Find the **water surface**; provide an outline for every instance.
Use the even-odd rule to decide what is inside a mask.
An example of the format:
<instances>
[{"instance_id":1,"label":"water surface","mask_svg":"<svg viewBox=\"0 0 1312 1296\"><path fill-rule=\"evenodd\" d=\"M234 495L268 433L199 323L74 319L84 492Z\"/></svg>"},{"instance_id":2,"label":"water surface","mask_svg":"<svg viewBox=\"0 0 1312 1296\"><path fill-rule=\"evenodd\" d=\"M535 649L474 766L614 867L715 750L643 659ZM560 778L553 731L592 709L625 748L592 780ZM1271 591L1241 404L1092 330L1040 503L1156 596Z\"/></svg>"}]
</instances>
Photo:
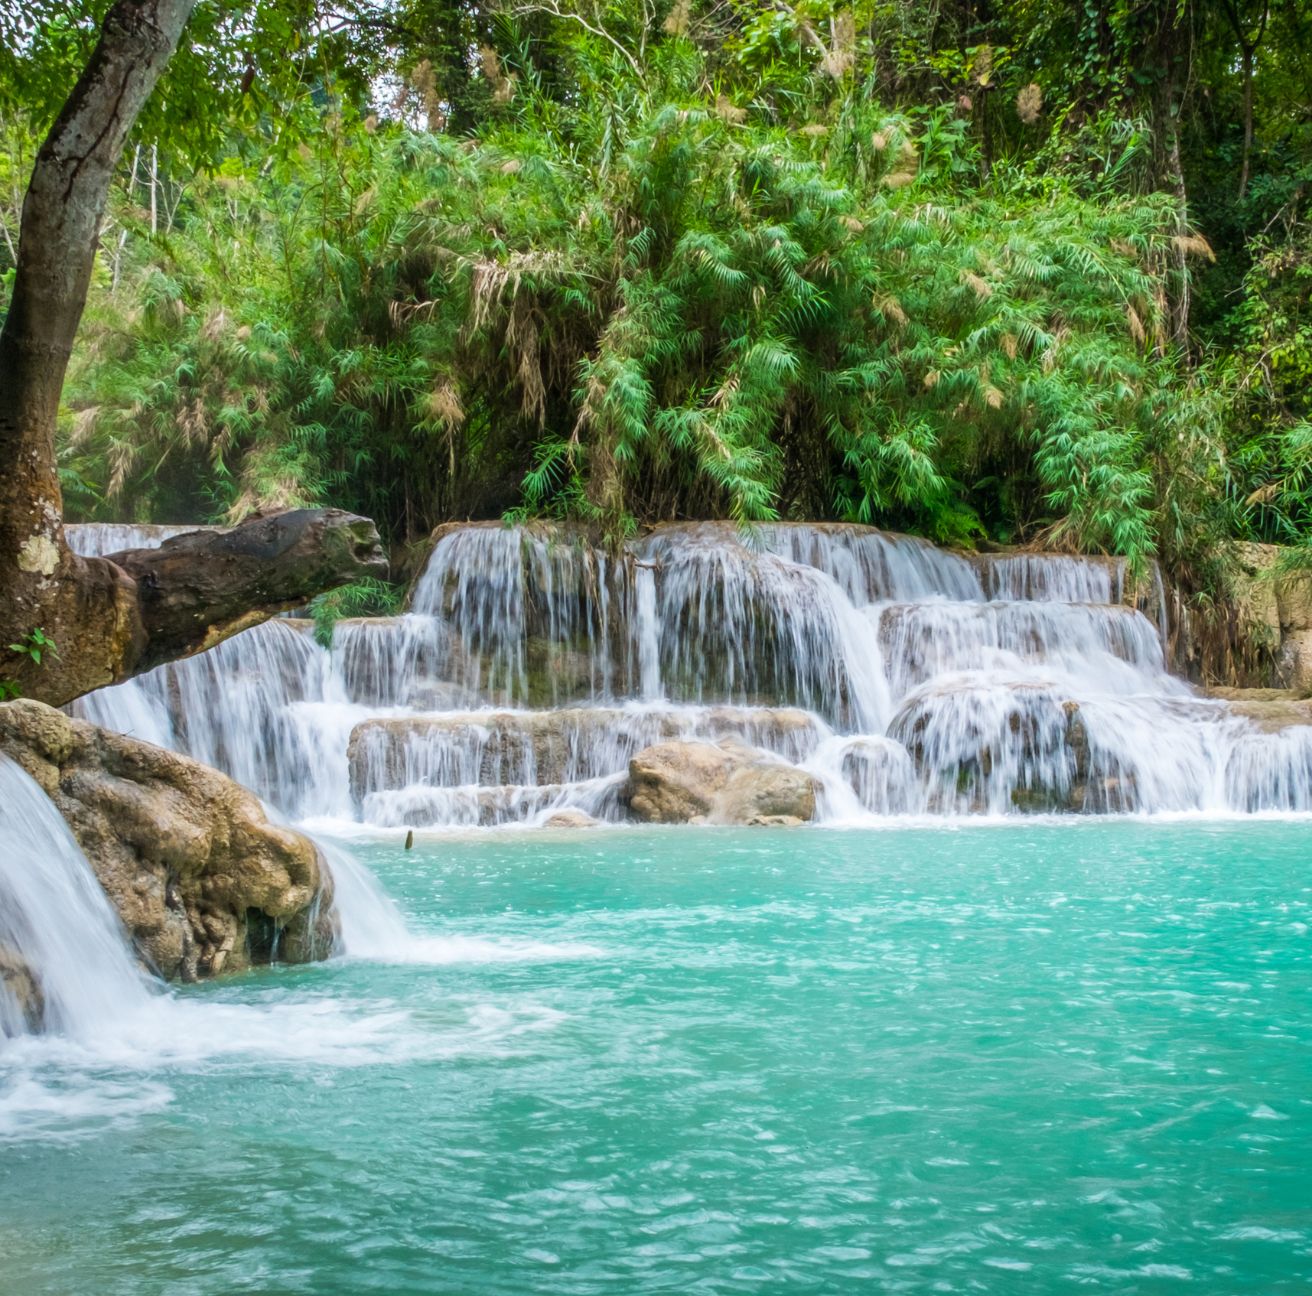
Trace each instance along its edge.
<instances>
[{"instance_id":1,"label":"water surface","mask_svg":"<svg viewBox=\"0 0 1312 1296\"><path fill-rule=\"evenodd\" d=\"M1304 1292L1312 1281L1312 894L1306 821L1178 822L1109 821L873 831L670 830L511 834L357 846L400 904L415 936L390 964L355 962L268 972L182 993L156 1032L112 1054L34 1041L0 1059L0 1281L6 1294L433 1293L443 1296L794 1292Z\"/></svg>"}]
</instances>

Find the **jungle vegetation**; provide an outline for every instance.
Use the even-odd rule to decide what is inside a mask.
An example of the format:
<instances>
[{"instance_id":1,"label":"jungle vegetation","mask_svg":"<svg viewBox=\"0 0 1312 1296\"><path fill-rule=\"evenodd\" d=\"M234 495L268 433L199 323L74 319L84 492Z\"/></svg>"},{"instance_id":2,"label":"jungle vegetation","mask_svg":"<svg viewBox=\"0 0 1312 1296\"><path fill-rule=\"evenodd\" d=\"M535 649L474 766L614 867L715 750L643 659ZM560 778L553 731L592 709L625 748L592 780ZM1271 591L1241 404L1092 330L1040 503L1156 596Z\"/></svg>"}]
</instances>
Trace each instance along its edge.
<instances>
[{"instance_id":1,"label":"jungle vegetation","mask_svg":"<svg viewBox=\"0 0 1312 1296\"><path fill-rule=\"evenodd\" d=\"M203 0L123 155L61 412L58 461L70 518L223 521L288 506L332 504L376 518L385 538L405 542L447 518L550 515L586 519L614 536L645 522L684 517L849 519L912 531L958 546L1021 543L1160 559L1188 586L1215 586L1230 539L1305 541L1312 533L1312 196L1312 11L1298 0L858 0L718 0L343 0ZM0 285L11 281L22 192L35 149L92 42L104 4L0 1Z\"/></svg>"}]
</instances>

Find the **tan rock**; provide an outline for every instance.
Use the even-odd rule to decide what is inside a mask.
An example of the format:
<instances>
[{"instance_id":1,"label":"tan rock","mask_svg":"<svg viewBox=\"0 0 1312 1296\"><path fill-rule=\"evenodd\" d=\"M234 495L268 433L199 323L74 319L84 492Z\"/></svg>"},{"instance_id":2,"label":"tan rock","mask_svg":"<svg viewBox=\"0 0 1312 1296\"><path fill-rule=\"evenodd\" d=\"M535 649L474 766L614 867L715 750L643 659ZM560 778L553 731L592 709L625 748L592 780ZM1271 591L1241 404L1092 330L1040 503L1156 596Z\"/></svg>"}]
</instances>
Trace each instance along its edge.
<instances>
[{"instance_id":1,"label":"tan rock","mask_svg":"<svg viewBox=\"0 0 1312 1296\"><path fill-rule=\"evenodd\" d=\"M1278 643L1281 635L1282 617L1274 572L1281 553L1280 546L1242 542L1234 546L1239 569L1234 578L1234 597L1237 613L1242 624L1250 628L1250 632L1264 633L1274 643Z\"/></svg>"},{"instance_id":2,"label":"tan rock","mask_svg":"<svg viewBox=\"0 0 1312 1296\"><path fill-rule=\"evenodd\" d=\"M1299 697L1312 696L1312 628L1294 627L1285 630L1281 650L1281 662L1285 669L1290 686Z\"/></svg>"},{"instance_id":3,"label":"tan rock","mask_svg":"<svg viewBox=\"0 0 1312 1296\"><path fill-rule=\"evenodd\" d=\"M1277 688L1249 688L1226 686L1212 686L1205 690L1206 696L1218 700L1237 702L1285 702L1298 700L1298 695L1293 689Z\"/></svg>"},{"instance_id":4,"label":"tan rock","mask_svg":"<svg viewBox=\"0 0 1312 1296\"><path fill-rule=\"evenodd\" d=\"M1288 695L1278 696L1280 690L1228 690L1229 696L1226 700L1230 710L1244 717L1265 733L1274 733L1287 728L1312 725L1312 699L1297 699Z\"/></svg>"},{"instance_id":5,"label":"tan rock","mask_svg":"<svg viewBox=\"0 0 1312 1296\"><path fill-rule=\"evenodd\" d=\"M1233 596L1242 639L1266 649L1275 663L1276 672L1298 696L1312 696L1312 577L1281 571L1282 562L1289 551L1281 546L1243 542L1236 547L1239 569L1233 581Z\"/></svg>"},{"instance_id":6,"label":"tan rock","mask_svg":"<svg viewBox=\"0 0 1312 1296\"><path fill-rule=\"evenodd\" d=\"M1286 576L1279 579L1275 588L1282 629L1296 631L1312 629L1312 576Z\"/></svg>"},{"instance_id":7,"label":"tan rock","mask_svg":"<svg viewBox=\"0 0 1312 1296\"><path fill-rule=\"evenodd\" d=\"M166 978L190 980L277 959L295 962L326 955L332 948L335 925L330 876L312 840L269 821L258 798L222 774L187 757L94 726L31 700L0 704L0 749L22 766L48 794L69 825L146 965Z\"/></svg>"},{"instance_id":8,"label":"tan rock","mask_svg":"<svg viewBox=\"0 0 1312 1296\"><path fill-rule=\"evenodd\" d=\"M625 798L634 817L646 822L661 823L709 822L735 824L798 823L810 820L815 813L816 783L812 775L729 738L720 742L676 741L653 745L631 759Z\"/></svg>"},{"instance_id":9,"label":"tan rock","mask_svg":"<svg viewBox=\"0 0 1312 1296\"><path fill-rule=\"evenodd\" d=\"M755 761L732 772L723 792L713 807L712 818L718 822L754 825L792 825L808 821L814 816L817 788L815 779L806 771L782 763Z\"/></svg>"},{"instance_id":10,"label":"tan rock","mask_svg":"<svg viewBox=\"0 0 1312 1296\"><path fill-rule=\"evenodd\" d=\"M544 821L543 827L557 829L578 829L596 827L599 821L592 816L581 810L574 808L567 808L556 811Z\"/></svg>"},{"instance_id":11,"label":"tan rock","mask_svg":"<svg viewBox=\"0 0 1312 1296\"><path fill-rule=\"evenodd\" d=\"M702 822L709 816L716 799L727 783L733 759L723 747L708 742L676 741L652 746L639 753L630 761L627 800L633 814L642 821L658 823Z\"/></svg>"}]
</instances>

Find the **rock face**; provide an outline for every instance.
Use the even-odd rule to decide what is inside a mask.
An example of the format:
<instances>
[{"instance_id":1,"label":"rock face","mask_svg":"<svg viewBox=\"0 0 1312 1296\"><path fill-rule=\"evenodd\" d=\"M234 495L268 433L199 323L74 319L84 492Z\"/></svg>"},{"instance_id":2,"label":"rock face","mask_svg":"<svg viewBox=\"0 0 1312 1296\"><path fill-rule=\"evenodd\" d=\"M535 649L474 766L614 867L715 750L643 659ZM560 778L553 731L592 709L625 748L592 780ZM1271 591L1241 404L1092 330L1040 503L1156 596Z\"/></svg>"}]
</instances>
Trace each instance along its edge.
<instances>
[{"instance_id":1,"label":"rock face","mask_svg":"<svg viewBox=\"0 0 1312 1296\"><path fill-rule=\"evenodd\" d=\"M199 762L140 741L103 730L34 701L22 700L0 705L0 749L22 766L51 798L71 828L145 964L162 977L187 981L277 960L297 963L328 955L336 938L330 876L315 845L301 834L269 822L258 799L232 780Z\"/></svg>"},{"instance_id":2,"label":"rock face","mask_svg":"<svg viewBox=\"0 0 1312 1296\"><path fill-rule=\"evenodd\" d=\"M1281 573L1281 559L1288 551L1279 546L1253 543L1237 545L1240 569L1235 581L1235 605L1237 614L1249 638L1268 646L1276 661L1276 672L1298 697L1312 697L1312 578Z\"/></svg>"},{"instance_id":3,"label":"rock face","mask_svg":"<svg viewBox=\"0 0 1312 1296\"><path fill-rule=\"evenodd\" d=\"M800 824L814 817L817 785L812 775L729 738L720 742L678 741L661 743L645 749L632 758L624 798L635 818L650 823Z\"/></svg>"}]
</instances>

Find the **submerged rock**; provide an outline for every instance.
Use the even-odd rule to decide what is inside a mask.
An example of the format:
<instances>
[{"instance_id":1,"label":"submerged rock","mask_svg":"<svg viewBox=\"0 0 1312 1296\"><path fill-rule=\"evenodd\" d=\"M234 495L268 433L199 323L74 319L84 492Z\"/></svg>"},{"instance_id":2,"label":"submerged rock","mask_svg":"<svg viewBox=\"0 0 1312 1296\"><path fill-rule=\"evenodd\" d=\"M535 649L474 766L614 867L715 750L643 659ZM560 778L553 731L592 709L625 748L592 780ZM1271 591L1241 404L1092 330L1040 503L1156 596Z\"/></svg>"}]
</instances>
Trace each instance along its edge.
<instances>
[{"instance_id":1,"label":"submerged rock","mask_svg":"<svg viewBox=\"0 0 1312 1296\"><path fill-rule=\"evenodd\" d=\"M223 774L185 756L93 726L35 701L21 700L0 705L0 748L33 777L65 818L144 962L165 979L191 980L275 960L297 962L326 956L334 943L335 925L330 876L314 843L299 833L269 821L258 798Z\"/></svg>"},{"instance_id":2,"label":"submerged rock","mask_svg":"<svg viewBox=\"0 0 1312 1296\"><path fill-rule=\"evenodd\" d=\"M818 783L809 773L728 738L719 742L675 741L654 745L636 754L629 764L629 781L623 796L634 817L650 823L800 824L814 817Z\"/></svg>"}]
</instances>

